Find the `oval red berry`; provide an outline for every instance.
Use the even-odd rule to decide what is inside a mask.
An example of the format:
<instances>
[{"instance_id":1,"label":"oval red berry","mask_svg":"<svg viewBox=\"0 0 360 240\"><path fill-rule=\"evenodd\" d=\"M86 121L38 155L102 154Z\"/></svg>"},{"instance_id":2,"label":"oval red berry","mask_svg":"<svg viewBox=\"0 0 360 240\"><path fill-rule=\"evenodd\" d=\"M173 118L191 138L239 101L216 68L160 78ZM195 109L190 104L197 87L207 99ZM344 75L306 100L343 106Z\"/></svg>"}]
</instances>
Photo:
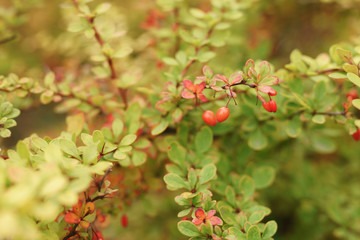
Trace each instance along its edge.
<instances>
[{"instance_id":1,"label":"oval red berry","mask_svg":"<svg viewBox=\"0 0 360 240\"><path fill-rule=\"evenodd\" d=\"M269 107L272 112L276 112L277 110L277 106L275 101L271 99L269 102Z\"/></svg>"},{"instance_id":2,"label":"oval red berry","mask_svg":"<svg viewBox=\"0 0 360 240\"><path fill-rule=\"evenodd\" d=\"M271 89L273 90L268 93L270 96L276 96L277 95L277 91L273 89Z\"/></svg>"},{"instance_id":3,"label":"oval red berry","mask_svg":"<svg viewBox=\"0 0 360 240\"><path fill-rule=\"evenodd\" d=\"M123 215L121 218L121 223L123 227L127 227L128 225L128 219L127 215Z\"/></svg>"},{"instance_id":4,"label":"oval red berry","mask_svg":"<svg viewBox=\"0 0 360 240\"><path fill-rule=\"evenodd\" d=\"M264 102L262 105L266 111L271 112L272 112L270 106L268 102Z\"/></svg>"},{"instance_id":5,"label":"oval red berry","mask_svg":"<svg viewBox=\"0 0 360 240\"><path fill-rule=\"evenodd\" d=\"M211 126L215 126L217 122L216 123L216 118L215 113L209 110L208 110L204 112L202 116L204 122L209 125Z\"/></svg>"},{"instance_id":6,"label":"oval red berry","mask_svg":"<svg viewBox=\"0 0 360 240\"><path fill-rule=\"evenodd\" d=\"M226 107L222 107L219 109L218 110L216 114L216 117L218 122L222 122L226 120L229 116L230 112L229 114L229 109Z\"/></svg>"}]
</instances>

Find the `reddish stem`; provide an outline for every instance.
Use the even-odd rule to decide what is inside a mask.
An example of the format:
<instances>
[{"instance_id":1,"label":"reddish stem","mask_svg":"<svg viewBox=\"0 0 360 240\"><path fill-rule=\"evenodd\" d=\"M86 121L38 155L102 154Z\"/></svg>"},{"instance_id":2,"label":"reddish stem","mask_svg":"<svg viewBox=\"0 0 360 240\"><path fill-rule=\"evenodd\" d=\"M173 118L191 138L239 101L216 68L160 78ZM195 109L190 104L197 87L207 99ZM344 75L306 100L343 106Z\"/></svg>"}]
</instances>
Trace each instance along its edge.
<instances>
[{"instance_id":1,"label":"reddish stem","mask_svg":"<svg viewBox=\"0 0 360 240\"><path fill-rule=\"evenodd\" d=\"M99 32L95 26L94 23L94 17L85 16L90 25L91 23L92 28L94 32L95 38L98 43L102 48L104 44L105 44ZM104 54L106 58L108 64L111 71L111 79L115 80L116 79L118 78L114 65L113 60L109 55L105 54ZM127 90L119 87L119 91L122 99L125 105L125 108L127 108L128 102L127 104L127 99L126 94ZM73 2L77 9L81 12L79 8L79 4L77 0L73 0Z\"/></svg>"}]
</instances>

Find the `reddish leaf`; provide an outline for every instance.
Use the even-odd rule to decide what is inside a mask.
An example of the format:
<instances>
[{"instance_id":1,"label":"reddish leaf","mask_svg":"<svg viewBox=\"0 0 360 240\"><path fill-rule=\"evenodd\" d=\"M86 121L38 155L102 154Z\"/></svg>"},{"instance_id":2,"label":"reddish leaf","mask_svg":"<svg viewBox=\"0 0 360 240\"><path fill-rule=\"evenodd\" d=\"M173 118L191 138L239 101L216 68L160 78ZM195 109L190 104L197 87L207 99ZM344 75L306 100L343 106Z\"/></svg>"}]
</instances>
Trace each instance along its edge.
<instances>
[{"instance_id":1,"label":"reddish leaf","mask_svg":"<svg viewBox=\"0 0 360 240\"><path fill-rule=\"evenodd\" d=\"M195 86L196 90L196 94L197 92L198 94L202 92L204 89L206 85L206 83L204 82L199 83L201 84L196 84Z\"/></svg>"},{"instance_id":2,"label":"reddish leaf","mask_svg":"<svg viewBox=\"0 0 360 240\"><path fill-rule=\"evenodd\" d=\"M82 211L82 204L83 204L81 200L78 200L78 203L72 207L73 211L75 214L80 216Z\"/></svg>"},{"instance_id":3,"label":"reddish leaf","mask_svg":"<svg viewBox=\"0 0 360 240\"><path fill-rule=\"evenodd\" d=\"M68 223L73 224L75 224L80 223L81 220L79 216L72 212L68 212L65 216L64 220Z\"/></svg>"},{"instance_id":4,"label":"reddish leaf","mask_svg":"<svg viewBox=\"0 0 360 240\"><path fill-rule=\"evenodd\" d=\"M191 99L195 98L195 94L185 90L182 92L182 97L186 99Z\"/></svg>"},{"instance_id":5,"label":"reddish leaf","mask_svg":"<svg viewBox=\"0 0 360 240\"><path fill-rule=\"evenodd\" d=\"M214 226L218 225L222 225L223 223L221 219L218 217L214 216L209 219L210 224Z\"/></svg>"},{"instance_id":6,"label":"reddish leaf","mask_svg":"<svg viewBox=\"0 0 360 240\"><path fill-rule=\"evenodd\" d=\"M192 92L195 92L196 91L195 86L192 82L191 80L186 79L182 81L184 82L183 83L184 87Z\"/></svg>"},{"instance_id":7,"label":"reddish leaf","mask_svg":"<svg viewBox=\"0 0 360 240\"><path fill-rule=\"evenodd\" d=\"M271 95L269 96L274 96L278 93L271 87L266 85L260 85L259 87L258 85L258 90L262 92Z\"/></svg>"},{"instance_id":8,"label":"reddish leaf","mask_svg":"<svg viewBox=\"0 0 360 240\"><path fill-rule=\"evenodd\" d=\"M200 93L199 92L198 97L202 102L207 102L208 101L206 97L203 93Z\"/></svg>"},{"instance_id":9,"label":"reddish leaf","mask_svg":"<svg viewBox=\"0 0 360 240\"><path fill-rule=\"evenodd\" d=\"M82 227L86 229L88 229L90 225L91 224L87 221L84 220L80 222L81 227Z\"/></svg>"},{"instance_id":10,"label":"reddish leaf","mask_svg":"<svg viewBox=\"0 0 360 240\"><path fill-rule=\"evenodd\" d=\"M95 209L95 205L94 202L87 202L85 206L85 214L91 214L93 213Z\"/></svg>"},{"instance_id":11,"label":"reddish leaf","mask_svg":"<svg viewBox=\"0 0 360 240\"><path fill-rule=\"evenodd\" d=\"M195 214L196 218L203 219L206 217L204 210L200 208L198 208L195 212Z\"/></svg>"},{"instance_id":12,"label":"reddish leaf","mask_svg":"<svg viewBox=\"0 0 360 240\"><path fill-rule=\"evenodd\" d=\"M217 74L215 77L216 80L224 82L225 84L229 84L229 79L228 81L227 77L223 76L224 75Z\"/></svg>"}]
</instances>

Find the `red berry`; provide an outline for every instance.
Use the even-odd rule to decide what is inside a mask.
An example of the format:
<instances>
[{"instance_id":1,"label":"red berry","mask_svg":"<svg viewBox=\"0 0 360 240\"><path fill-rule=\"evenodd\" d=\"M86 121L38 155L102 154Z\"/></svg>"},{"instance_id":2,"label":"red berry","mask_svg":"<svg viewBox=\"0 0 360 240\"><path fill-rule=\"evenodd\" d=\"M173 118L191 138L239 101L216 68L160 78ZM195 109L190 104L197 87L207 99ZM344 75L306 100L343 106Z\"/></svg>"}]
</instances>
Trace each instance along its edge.
<instances>
[{"instance_id":1,"label":"red berry","mask_svg":"<svg viewBox=\"0 0 360 240\"><path fill-rule=\"evenodd\" d=\"M128 219L127 215L124 214L121 218L121 223L123 227L127 227L128 225Z\"/></svg>"},{"instance_id":2,"label":"red berry","mask_svg":"<svg viewBox=\"0 0 360 240\"><path fill-rule=\"evenodd\" d=\"M274 112L278 111L277 110L277 106L275 101L271 99L269 102L269 106L271 111Z\"/></svg>"},{"instance_id":3,"label":"red berry","mask_svg":"<svg viewBox=\"0 0 360 240\"><path fill-rule=\"evenodd\" d=\"M268 94L270 95L268 96L276 96L277 95L277 91L273 89L271 91L270 90Z\"/></svg>"},{"instance_id":4,"label":"red berry","mask_svg":"<svg viewBox=\"0 0 360 240\"><path fill-rule=\"evenodd\" d=\"M357 130L354 134L352 134L353 139L357 141L359 141L360 139L360 130L358 127Z\"/></svg>"},{"instance_id":5,"label":"red berry","mask_svg":"<svg viewBox=\"0 0 360 240\"><path fill-rule=\"evenodd\" d=\"M217 122L216 123L216 118L215 113L209 110L208 110L203 113L202 117L205 123L211 126L215 126Z\"/></svg>"},{"instance_id":6,"label":"red berry","mask_svg":"<svg viewBox=\"0 0 360 240\"><path fill-rule=\"evenodd\" d=\"M222 122L226 120L229 116L229 109L226 107L222 107L219 109L218 110L216 114L216 117L218 122Z\"/></svg>"},{"instance_id":7,"label":"red berry","mask_svg":"<svg viewBox=\"0 0 360 240\"><path fill-rule=\"evenodd\" d=\"M272 112L272 111L268 102L263 102L262 106L263 106L266 111L271 112Z\"/></svg>"}]
</instances>

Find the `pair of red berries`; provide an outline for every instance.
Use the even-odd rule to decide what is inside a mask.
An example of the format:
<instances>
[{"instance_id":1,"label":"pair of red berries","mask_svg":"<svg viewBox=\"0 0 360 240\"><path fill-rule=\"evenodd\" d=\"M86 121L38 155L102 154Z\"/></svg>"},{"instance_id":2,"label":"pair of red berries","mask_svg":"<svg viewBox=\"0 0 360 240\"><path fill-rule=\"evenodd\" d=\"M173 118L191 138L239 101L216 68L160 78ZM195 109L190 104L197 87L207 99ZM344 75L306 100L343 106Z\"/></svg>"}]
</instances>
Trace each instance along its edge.
<instances>
[{"instance_id":1,"label":"pair of red berries","mask_svg":"<svg viewBox=\"0 0 360 240\"><path fill-rule=\"evenodd\" d=\"M263 104L262 104L265 110L269 112L276 112L277 110L277 106L275 101L271 99L270 100L269 102L263 102Z\"/></svg>"},{"instance_id":2,"label":"pair of red berries","mask_svg":"<svg viewBox=\"0 0 360 240\"><path fill-rule=\"evenodd\" d=\"M215 126L217 123L218 122L222 122L226 120L228 118L230 113L228 108L226 107L221 107L217 112L215 116L215 113L209 110L205 111L202 116L203 119L205 123L211 126Z\"/></svg>"}]
</instances>

